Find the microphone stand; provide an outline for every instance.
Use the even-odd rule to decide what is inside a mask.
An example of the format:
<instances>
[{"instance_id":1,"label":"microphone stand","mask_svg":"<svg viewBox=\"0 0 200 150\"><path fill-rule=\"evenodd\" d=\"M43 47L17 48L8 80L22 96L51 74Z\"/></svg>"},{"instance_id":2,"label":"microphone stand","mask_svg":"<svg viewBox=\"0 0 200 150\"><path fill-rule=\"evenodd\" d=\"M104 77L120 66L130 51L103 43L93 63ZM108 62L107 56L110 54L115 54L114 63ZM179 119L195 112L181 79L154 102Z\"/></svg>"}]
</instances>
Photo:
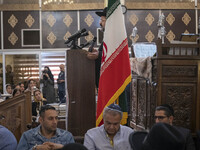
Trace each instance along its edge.
<instances>
[{"instance_id":1,"label":"microphone stand","mask_svg":"<svg viewBox=\"0 0 200 150\"><path fill-rule=\"evenodd\" d=\"M67 47L71 47L71 49L75 49L79 48L80 50L80 48L77 44L78 38L74 38L70 43L71 44L67 45Z\"/></svg>"},{"instance_id":2,"label":"microphone stand","mask_svg":"<svg viewBox=\"0 0 200 150\"><path fill-rule=\"evenodd\" d=\"M83 32L83 35L78 36L73 39L68 43L71 43L67 45L67 47L71 47L71 49L81 49L84 47L82 46L78 46L77 41L78 43L78 38L85 36L89 35L88 34L86 31L84 34Z\"/></svg>"}]
</instances>

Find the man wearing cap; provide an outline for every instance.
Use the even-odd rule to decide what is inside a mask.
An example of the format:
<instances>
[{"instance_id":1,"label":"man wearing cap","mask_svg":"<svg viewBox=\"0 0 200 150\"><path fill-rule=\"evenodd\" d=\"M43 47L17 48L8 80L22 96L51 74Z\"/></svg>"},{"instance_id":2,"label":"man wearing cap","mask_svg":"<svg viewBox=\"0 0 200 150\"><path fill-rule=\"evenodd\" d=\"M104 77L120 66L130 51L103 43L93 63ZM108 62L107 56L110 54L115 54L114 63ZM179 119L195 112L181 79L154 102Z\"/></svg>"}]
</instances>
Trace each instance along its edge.
<instances>
[{"instance_id":1,"label":"man wearing cap","mask_svg":"<svg viewBox=\"0 0 200 150\"><path fill-rule=\"evenodd\" d=\"M144 139L142 143L142 149L145 150L185 150L185 141L184 137L175 127L170 125L171 124L163 123L156 123L151 129L147 136ZM135 138L137 138L136 136Z\"/></svg>"},{"instance_id":2,"label":"man wearing cap","mask_svg":"<svg viewBox=\"0 0 200 150\"><path fill-rule=\"evenodd\" d=\"M87 131L86 135L85 133L84 143L84 147L85 145L88 149L89 150L131 150L131 147L129 141L129 136L133 131L132 129L126 126L119 125L122 118L122 113L121 109L118 105L114 104L112 104L110 105L104 109L103 116L104 125L102 125L99 127L93 128Z\"/></svg>"},{"instance_id":3,"label":"man wearing cap","mask_svg":"<svg viewBox=\"0 0 200 150\"><path fill-rule=\"evenodd\" d=\"M174 111L172 107L167 104L162 104L164 105L157 106L155 112L154 118L156 123L166 123L172 125L173 125L174 113ZM182 127L173 126L184 136L186 142L185 145L185 149L183 150L195 150L195 147L194 142L190 133L190 130Z\"/></svg>"},{"instance_id":4,"label":"man wearing cap","mask_svg":"<svg viewBox=\"0 0 200 150\"><path fill-rule=\"evenodd\" d=\"M87 57L92 60L95 60L95 68L96 84L97 88L98 88L99 82L100 71L101 63L102 54L103 46L103 42L102 42L98 50L93 49L93 51L92 52L88 52ZM101 16L100 23L101 29L104 33L105 28L106 20L107 7L105 8L104 8L102 12L96 12L96 13L100 18Z\"/></svg>"}]
</instances>

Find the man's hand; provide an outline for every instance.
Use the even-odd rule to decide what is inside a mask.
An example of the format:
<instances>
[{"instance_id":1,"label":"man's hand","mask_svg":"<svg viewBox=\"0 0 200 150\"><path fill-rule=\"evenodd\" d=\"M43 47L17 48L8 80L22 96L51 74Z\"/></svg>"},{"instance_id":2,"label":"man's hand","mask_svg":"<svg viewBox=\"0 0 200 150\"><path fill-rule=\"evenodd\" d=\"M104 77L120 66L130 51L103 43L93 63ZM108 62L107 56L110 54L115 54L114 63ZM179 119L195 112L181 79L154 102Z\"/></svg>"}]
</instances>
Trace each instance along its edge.
<instances>
[{"instance_id":1,"label":"man's hand","mask_svg":"<svg viewBox=\"0 0 200 150\"><path fill-rule=\"evenodd\" d=\"M48 145L51 149L52 150L60 149L64 146L61 144L59 144L50 142L46 142L42 144L44 145Z\"/></svg>"},{"instance_id":2,"label":"man's hand","mask_svg":"<svg viewBox=\"0 0 200 150\"><path fill-rule=\"evenodd\" d=\"M41 144L43 145L38 145L36 146L36 150L54 150L49 146L51 145L45 144Z\"/></svg>"},{"instance_id":3,"label":"man's hand","mask_svg":"<svg viewBox=\"0 0 200 150\"><path fill-rule=\"evenodd\" d=\"M99 51L95 49L94 48L92 52L88 52L87 57L89 59L93 60L97 59L99 55Z\"/></svg>"},{"instance_id":4,"label":"man's hand","mask_svg":"<svg viewBox=\"0 0 200 150\"><path fill-rule=\"evenodd\" d=\"M57 83L61 83L66 81L65 80L57 80Z\"/></svg>"}]
</instances>

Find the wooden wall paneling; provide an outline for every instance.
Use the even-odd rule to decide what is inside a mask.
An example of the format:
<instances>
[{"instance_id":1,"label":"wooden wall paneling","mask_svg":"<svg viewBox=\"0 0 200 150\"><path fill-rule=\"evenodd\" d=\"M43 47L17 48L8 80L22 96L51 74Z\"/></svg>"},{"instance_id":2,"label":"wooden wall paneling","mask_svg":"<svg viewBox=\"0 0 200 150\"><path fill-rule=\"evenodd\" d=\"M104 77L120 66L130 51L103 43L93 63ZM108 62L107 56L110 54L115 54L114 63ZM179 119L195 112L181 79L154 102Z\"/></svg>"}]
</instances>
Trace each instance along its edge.
<instances>
[{"instance_id":1,"label":"wooden wall paneling","mask_svg":"<svg viewBox=\"0 0 200 150\"><path fill-rule=\"evenodd\" d=\"M131 97L131 119L130 126L135 129L138 130L144 130L148 128L147 124L151 124L149 122L149 115L148 113L150 112L148 108L150 104L150 91L151 91L149 87L148 81L146 79L139 77L135 75L134 74L132 80Z\"/></svg>"},{"instance_id":2,"label":"wooden wall paneling","mask_svg":"<svg viewBox=\"0 0 200 150\"><path fill-rule=\"evenodd\" d=\"M196 128L196 112L197 98L198 100L197 94L197 90L198 78L197 80L198 74L198 66L197 61L193 60L187 60L189 61L183 60L160 60L161 70L160 75L160 87L159 91L161 91L160 99L158 98L159 99L159 103L168 103L174 108L175 112L174 124L176 125L185 127L191 129L193 133L195 132Z\"/></svg>"},{"instance_id":3,"label":"wooden wall paneling","mask_svg":"<svg viewBox=\"0 0 200 150\"><path fill-rule=\"evenodd\" d=\"M198 128L199 131L199 125L200 121L199 117L199 103L200 97L198 93L199 89L199 44L194 45L190 45L178 44L180 45L167 44L161 45L161 41L159 41L158 46L158 51L160 51L157 56L158 72L158 83L157 106L164 103L168 103L174 107L175 114L174 125L182 126L191 129L192 133L196 134L195 133ZM197 53L192 55L183 55L178 54L174 55L166 54L163 55L162 51L165 49L175 48L173 47L178 47L190 49L192 48L196 50Z\"/></svg>"},{"instance_id":4,"label":"wooden wall paneling","mask_svg":"<svg viewBox=\"0 0 200 150\"><path fill-rule=\"evenodd\" d=\"M80 29L81 29L85 28L88 32L89 34L90 35L82 38L81 37L80 43L85 43L90 41L95 37L97 37L97 28L100 28L99 21L100 23L100 17L96 15L96 13L94 12L99 11L103 11L101 10L96 10L92 11L80 11ZM95 44L95 48L97 46L96 42Z\"/></svg>"},{"instance_id":5,"label":"wooden wall paneling","mask_svg":"<svg viewBox=\"0 0 200 150\"><path fill-rule=\"evenodd\" d=\"M0 11L0 49L2 49L2 35L1 37L2 32L1 29L2 31L1 26L2 26L1 15L1 14L4 12Z\"/></svg>"},{"instance_id":6,"label":"wooden wall paneling","mask_svg":"<svg viewBox=\"0 0 200 150\"><path fill-rule=\"evenodd\" d=\"M77 11L45 11L43 12L42 13L42 39L43 43L42 47L45 48L67 48L67 45L63 43L67 40L67 38L70 36L76 32L77 32L78 28L77 13ZM66 25L65 23L66 21ZM50 21L47 21L48 20Z\"/></svg>"},{"instance_id":7,"label":"wooden wall paneling","mask_svg":"<svg viewBox=\"0 0 200 150\"><path fill-rule=\"evenodd\" d=\"M137 109L138 113L137 117L138 115L137 125L144 129L146 128L146 119L147 121L146 116L147 116L146 112L147 98L147 92L148 86L147 88L146 80L144 79L139 79L138 82L139 82L138 87L138 92L139 90L138 94Z\"/></svg>"},{"instance_id":8,"label":"wooden wall paneling","mask_svg":"<svg viewBox=\"0 0 200 150\"><path fill-rule=\"evenodd\" d=\"M4 126L10 130L15 136L18 142L19 142L20 139L23 132L25 132L27 129L27 125L30 124L31 124L32 120L31 96L30 92L26 92L26 93L19 95L13 98L11 98L5 101L0 103L0 115L2 115L6 118L1 120L0 119L0 124Z\"/></svg>"},{"instance_id":9,"label":"wooden wall paneling","mask_svg":"<svg viewBox=\"0 0 200 150\"><path fill-rule=\"evenodd\" d=\"M136 104L137 100L136 102L137 98L137 78L136 80L133 76L131 86L131 91L130 106L130 115L131 113L130 126L133 128L137 127L136 126L136 114L137 116L136 111Z\"/></svg>"},{"instance_id":10,"label":"wooden wall paneling","mask_svg":"<svg viewBox=\"0 0 200 150\"><path fill-rule=\"evenodd\" d=\"M197 71L198 75L197 80L197 96L196 111L196 118L194 119L198 120L199 117L200 119L200 91L199 93L200 89L200 60L198 63L198 67ZM199 130L200 128L200 121L196 121L196 130Z\"/></svg>"},{"instance_id":11,"label":"wooden wall paneling","mask_svg":"<svg viewBox=\"0 0 200 150\"><path fill-rule=\"evenodd\" d=\"M75 136L81 136L83 137L86 132L91 128L95 127L95 120L96 122L95 115L96 110L95 91L95 66L94 61L87 59L85 51L81 50L68 50L67 53L67 85L69 96L69 101L68 122L68 130Z\"/></svg>"},{"instance_id":12,"label":"wooden wall paneling","mask_svg":"<svg viewBox=\"0 0 200 150\"><path fill-rule=\"evenodd\" d=\"M135 38L136 42L154 42L157 40L157 36L158 30L157 24L159 16L159 10L128 10L126 14L125 15L125 20L127 32L127 34L129 42L129 46L130 46L132 42L130 36L132 33L132 31L133 27L137 27L138 31L138 37ZM147 21L144 20L146 19Z\"/></svg>"},{"instance_id":13,"label":"wooden wall paneling","mask_svg":"<svg viewBox=\"0 0 200 150\"><path fill-rule=\"evenodd\" d=\"M39 29L39 11L4 11L3 14L3 19L4 41L4 49L27 49L32 48L30 49L36 48L40 48L38 47L22 47L21 36L21 29ZM33 19L28 21L28 26L27 23L25 21L28 16ZM10 39L12 42L9 41L9 36L10 38ZM11 22L11 25L8 23ZM32 22L34 23L31 23Z\"/></svg>"},{"instance_id":14,"label":"wooden wall paneling","mask_svg":"<svg viewBox=\"0 0 200 150\"><path fill-rule=\"evenodd\" d=\"M169 43L171 41L168 39L180 40L182 32L183 33L195 33L195 10L189 10L185 9L187 10L162 10L162 11L164 14L165 18L165 22L164 27L165 25L166 33L165 42Z\"/></svg>"},{"instance_id":15,"label":"wooden wall paneling","mask_svg":"<svg viewBox=\"0 0 200 150\"><path fill-rule=\"evenodd\" d=\"M163 83L162 86L162 103L166 103L170 105L174 108L174 113L175 115L173 123L175 125L184 127L190 129L192 129L192 132L195 132L195 126L196 122L195 119L196 107L195 109L196 103L196 93L197 95L196 83L193 84L189 83Z\"/></svg>"}]
</instances>

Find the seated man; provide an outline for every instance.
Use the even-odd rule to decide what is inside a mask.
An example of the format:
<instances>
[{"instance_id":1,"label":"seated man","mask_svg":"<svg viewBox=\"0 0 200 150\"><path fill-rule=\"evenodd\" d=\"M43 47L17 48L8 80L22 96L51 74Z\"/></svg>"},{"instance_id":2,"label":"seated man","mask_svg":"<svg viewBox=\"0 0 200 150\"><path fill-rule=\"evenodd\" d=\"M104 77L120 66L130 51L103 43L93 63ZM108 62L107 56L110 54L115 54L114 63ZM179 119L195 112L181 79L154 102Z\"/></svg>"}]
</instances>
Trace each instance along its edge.
<instances>
[{"instance_id":1,"label":"seated man","mask_svg":"<svg viewBox=\"0 0 200 150\"><path fill-rule=\"evenodd\" d=\"M16 150L17 145L17 141L15 137L8 129L3 126L0 125L0 150Z\"/></svg>"},{"instance_id":2,"label":"seated man","mask_svg":"<svg viewBox=\"0 0 200 150\"><path fill-rule=\"evenodd\" d=\"M155 114L154 119L155 117L155 122L158 123L160 122L165 123L172 125L173 124L174 112L173 108L167 104L163 104L165 105L161 105L157 107L156 106ZM184 137L186 142L185 145L185 150L195 150L195 147L194 142L190 133L190 130L182 127L173 126L182 134L183 134Z\"/></svg>"},{"instance_id":3,"label":"seated man","mask_svg":"<svg viewBox=\"0 0 200 150\"><path fill-rule=\"evenodd\" d=\"M118 105L114 104L111 104L111 105L105 108L103 113L103 117L104 125L88 130L86 134L85 133L84 143L84 147L85 145L88 149L89 150L114 150L112 149L119 150L131 150L131 148L129 142L129 136L133 131L132 129L126 126L119 125L122 118L122 113L121 109Z\"/></svg>"},{"instance_id":4,"label":"seated man","mask_svg":"<svg viewBox=\"0 0 200 150\"><path fill-rule=\"evenodd\" d=\"M142 150L186 150L184 149L185 145L185 141L184 137L175 127L170 125L171 124L161 123L156 123L151 129L149 133L142 143L143 143L142 148Z\"/></svg>"},{"instance_id":5,"label":"seated man","mask_svg":"<svg viewBox=\"0 0 200 150\"><path fill-rule=\"evenodd\" d=\"M66 144L70 143L74 143L74 139L71 133L67 131L57 128L58 119L58 115L56 109L53 107L49 105L44 105L43 107L42 105L40 112L39 111L40 116L39 118L40 126L37 127L27 131L23 133L18 145L17 150L30 150L28 149L35 150L48 150L60 149Z\"/></svg>"}]
</instances>

